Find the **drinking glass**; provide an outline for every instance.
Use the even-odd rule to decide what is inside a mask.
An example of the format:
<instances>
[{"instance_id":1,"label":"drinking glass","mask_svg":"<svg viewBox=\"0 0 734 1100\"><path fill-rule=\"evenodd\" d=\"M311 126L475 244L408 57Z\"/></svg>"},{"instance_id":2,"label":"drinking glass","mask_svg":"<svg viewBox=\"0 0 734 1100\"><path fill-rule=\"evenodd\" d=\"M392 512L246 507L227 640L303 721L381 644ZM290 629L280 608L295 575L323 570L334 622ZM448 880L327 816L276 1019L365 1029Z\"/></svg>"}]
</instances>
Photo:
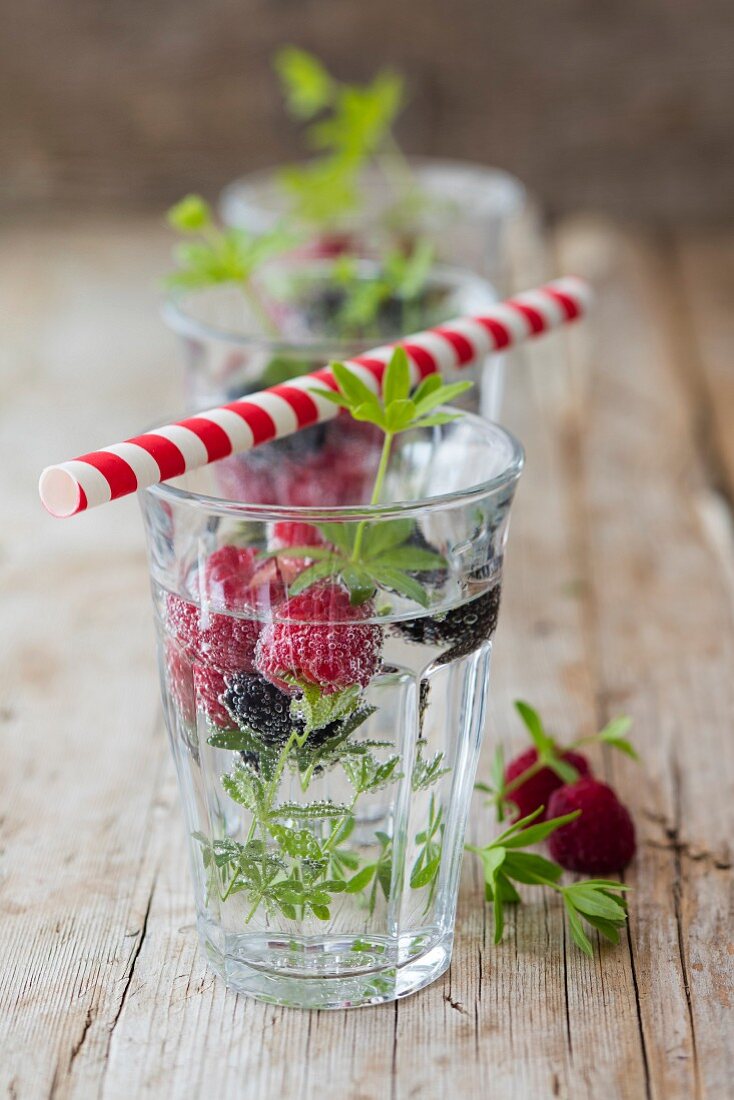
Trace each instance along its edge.
<instances>
[{"instance_id":1,"label":"drinking glass","mask_svg":"<svg viewBox=\"0 0 734 1100\"><path fill-rule=\"evenodd\" d=\"M532 222L532 207L521 181L507 172L476 163L447 159L412 157L407 160L410 184L399 188L377 168L366 169L361 180L359 208L338 217L319 238L325 246L339 245L364 250L366 246L377 251L402 246L417 238L429 240L435 248L437 261L473 271L489 281L501 297L511 290L511 247L514 234L528 232ZM224 222L256 234L267 232L281 221L292 222L288 193L281 187L277 170L254 172L230 183L221 194L220 212Z\"/></svg>"},{"instance_id":2,"label":"drinking glass","mask_svg":"<svg viewBox=\"0 0 734 1100\"><path fill-rule=\"evenodd\" d=\"M183 369L186 407L194 413L321 368L331 361L344 361L380 344L392 343L412 333L459 316L482 313L497 301L491 285L470 272L438 266L431 269L420 295L408 298L388 297L360 323L358 306L373 292L380 293L380 266L371 260L357 260L349 277L349 291L344 290L339 259L296 255L268 264L251 287L223 284L177 294L164 305L164 319L177 336ZM460 373L476 382L464 406L491 419L499 418L504 380L503 356L489 354Z\"/></svg>"},{"instance_id":3,"label":"drinking glass","mask_svg":"<svg viewBox=\"0 0 734 1100\"><path fill-rule=\"evenodd\" d=\"M367 506L382 448L379 430L343 417L148 489L141 496L150 565L164 711L182 797L201 947L210 966L230 988L268 1002L304 1008L346 1008L395 1000L434 981L450 964L466 821L483 732L492 642L497 621L510 508L524 458L518 442L502 428L468 412L448 424L406 432L395 439L379 506ZM281 466L289 470L297 453L293 480L273 475ZM312 483L308 506L302 505L304 481ZM258 484L260 503L245 495Z\"/></svg>"}]
</instances>

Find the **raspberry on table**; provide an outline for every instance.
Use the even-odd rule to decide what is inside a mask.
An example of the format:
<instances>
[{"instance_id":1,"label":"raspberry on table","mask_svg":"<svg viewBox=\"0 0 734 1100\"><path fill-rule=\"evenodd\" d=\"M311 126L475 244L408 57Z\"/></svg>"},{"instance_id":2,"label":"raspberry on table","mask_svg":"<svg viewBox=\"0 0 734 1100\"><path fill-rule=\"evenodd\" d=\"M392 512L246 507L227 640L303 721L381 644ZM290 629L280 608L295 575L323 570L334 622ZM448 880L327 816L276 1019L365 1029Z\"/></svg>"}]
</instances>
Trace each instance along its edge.
<instances>
[{"instance_id":1,"label":"raspberry on table","mask_svg":"<svg viewBox=\"0 0 734 1100\"><path fill-rule=\"evenodd\" d=\"M548 806L552 793L563 785L563 781L550 767L544 767L515 788L506 797L517 806L516 819L524 818L542 806L546 808L538 820L543 820L548 817ZM509 785L537 762L538 756L537 748L532 747L516 757L507 764L504 775L505 785ZM561 753L561 758L575 768L581 777L591 776L592 772L588 760L581 754L571 750Z\"/></svg>"},{"instance_id":2,"label":"raspberry on table","mask_svg":"<svg viewBox=\"0 0 734 1100\"><path fill-rule=\"evenodd\" d=\"M382 630L377 624L349 621L370 615L369 603L357 608L350 606L348 593L339 586L327 584L316 586L284 602L278 609L279 618L290 620L269 622L263 629L257 643L255 663L260 673L277 686L291 695L295 689L282 678L288 676L301 683L315 684L326 695L356 684L366 687L379 667L382 641Z\"/></svg>"},{"instance_id":3,"label":"raspberry on table","mask_svg":"<svg viewBox=\"0 0 734 1100\"><path fill-rule=\"evenodd\" d=\"M632 859L636 851L635 828L628 810L619 800L612 787L590 777L585 777L570 785L560 787L552 794L548 808L547 818L558 817L580 809L580 817L558 829L549 837L548 846L552 858L567 870L593 875L620 872Z\"/></svg>"}]
</instances>

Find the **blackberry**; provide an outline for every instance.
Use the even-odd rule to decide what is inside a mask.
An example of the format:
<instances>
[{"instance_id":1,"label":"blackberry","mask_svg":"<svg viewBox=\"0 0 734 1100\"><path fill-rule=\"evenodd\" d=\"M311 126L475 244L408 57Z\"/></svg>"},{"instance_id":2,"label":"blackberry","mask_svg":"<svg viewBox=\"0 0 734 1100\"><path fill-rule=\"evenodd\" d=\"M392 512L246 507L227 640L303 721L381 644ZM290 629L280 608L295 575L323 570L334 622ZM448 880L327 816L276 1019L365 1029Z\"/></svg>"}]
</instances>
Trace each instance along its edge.
<instances>
[{"instance_id":1,"label":"blackberry","mask_svg":"<svg viewBox=\"0 0 734 1100\"><path fill-rule=\"evenodd\" d=\"M470 601L441 615L419 618L394 624L396 628L407 640L422 644L436 645L451 643L450 648L440 657L440 664L468 654L492 636L496 628L500 602L501 586L497 583L493 588Z\"/></svg>"},{"instance_id":2,"label":"blackberry","mask_svg":"<svg viewBox=\"0 0 734 1100\"><path fill-rule=\"evenodd\" d=\"M257 675L245 673L235 673L227 678L227 687L221 699L234 720L248 727L261 737L264 742L275 745L284 744L294 728L299 728L299 723L290 716L290 697L268 681Z\"/></svg>"},{"instance_id":3,"label":"blackberry","mask_svg":"<svg viewBox=\"0 0 734 1100\"><path fill-rule=\"evenodd\" d=\"M233 719L252 730L266 744L278 747L284 745L293 730L301 733L304 728L303 719L293 717L290 710L291 698L274 685L260 676L244 673L236 673L227 678L227 688L222 697L225 706ZM307 743L311 748L319 746L338 732L341 722L335 721L320 729L311 731ZM254 753L243 753L243 757L255 757Z\"/></svg>"}]
</instances>

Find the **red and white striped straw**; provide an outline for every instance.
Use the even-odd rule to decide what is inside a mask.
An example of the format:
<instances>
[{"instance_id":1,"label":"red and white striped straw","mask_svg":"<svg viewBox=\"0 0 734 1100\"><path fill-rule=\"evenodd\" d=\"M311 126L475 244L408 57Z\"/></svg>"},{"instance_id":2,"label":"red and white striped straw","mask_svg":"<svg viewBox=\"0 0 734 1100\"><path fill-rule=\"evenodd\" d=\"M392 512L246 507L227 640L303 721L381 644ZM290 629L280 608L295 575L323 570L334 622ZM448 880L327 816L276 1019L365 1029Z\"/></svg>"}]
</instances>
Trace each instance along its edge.
<instances>
[{"instance_id":1,"label":"red and white striped straw","mask_svg":"<svg viewBox=\"0 0 734 1100\"><path fill-rule=\"evenodd\" d=\"M298 430L336 417L339 407L310 391L314 384L337 388L329 367L130 439L44 469L39 481L40 501L54 517L64 518L175 477L232 454L245 452L260 444L292 434ZM430 374L462 367L487 354L505 349L574 321L586 313L591 297L590 287L581 279L567 276L499 303L481 316L465 317L407 337L401 342L409 358L413 383ZM347 366L377 393L394 345L385 345L346 362Z\"/></svg>"}]
</instances>

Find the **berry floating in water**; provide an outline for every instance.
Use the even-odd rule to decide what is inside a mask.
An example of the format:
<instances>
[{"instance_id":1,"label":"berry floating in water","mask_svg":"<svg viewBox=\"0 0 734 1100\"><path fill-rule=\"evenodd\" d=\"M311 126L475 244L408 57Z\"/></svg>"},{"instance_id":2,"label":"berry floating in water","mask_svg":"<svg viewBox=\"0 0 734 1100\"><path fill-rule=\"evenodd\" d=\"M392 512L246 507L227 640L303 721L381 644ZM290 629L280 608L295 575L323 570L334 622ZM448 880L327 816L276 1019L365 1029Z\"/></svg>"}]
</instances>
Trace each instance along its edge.
<instances>
[{"instance_id":1,"label":"berry floating in water","mask_svg":"<svg viewBox=\"0 0 734 1100\"><path fill-rule=\"evenodd\" d=\"M442 663L467 654L492 637L497 625L501 593L500 585L496 584L493 588L469 601L444 613L434 616L426 616L395 624L395 628L409 640L421 644L435 645L450 644L450 649L441 656Z\"/></svg>"},{"instance_id":2,"label":"berry floating in water","mask_svg":"<svg viewBox=\"0 0 734 1100\"><path fill-rule=\"evenodd\" d=\"M293 729L299 726L291 717L290 708L291 698L270 682L255 674L236 673L229 677L223 697L223 702L233 719L239 724L246 726L260 736L263 741L276 745L285 743ZM300 729L304 725L300 722Z\"/></svg>"},{"instance_id":3,"label":"berry floating in water","mask_svg":"<svg viewBox=\"0 0 734 1100\"><path fill-rule=\"evenodd\" d=\"M284 602L277 611L280 616L291 621L269 623L263 629L258 640L255 663L261 674L282 689L292 694L294 690L283 677L289 677L299 682L318 686L325 695L357 684L365 688L380 665L382 630L377 624L347 621L366 617L371 613L368 603L356 609L350 605L348 593L338 585L318 585Z\"/></svg>"}]
</instances>

